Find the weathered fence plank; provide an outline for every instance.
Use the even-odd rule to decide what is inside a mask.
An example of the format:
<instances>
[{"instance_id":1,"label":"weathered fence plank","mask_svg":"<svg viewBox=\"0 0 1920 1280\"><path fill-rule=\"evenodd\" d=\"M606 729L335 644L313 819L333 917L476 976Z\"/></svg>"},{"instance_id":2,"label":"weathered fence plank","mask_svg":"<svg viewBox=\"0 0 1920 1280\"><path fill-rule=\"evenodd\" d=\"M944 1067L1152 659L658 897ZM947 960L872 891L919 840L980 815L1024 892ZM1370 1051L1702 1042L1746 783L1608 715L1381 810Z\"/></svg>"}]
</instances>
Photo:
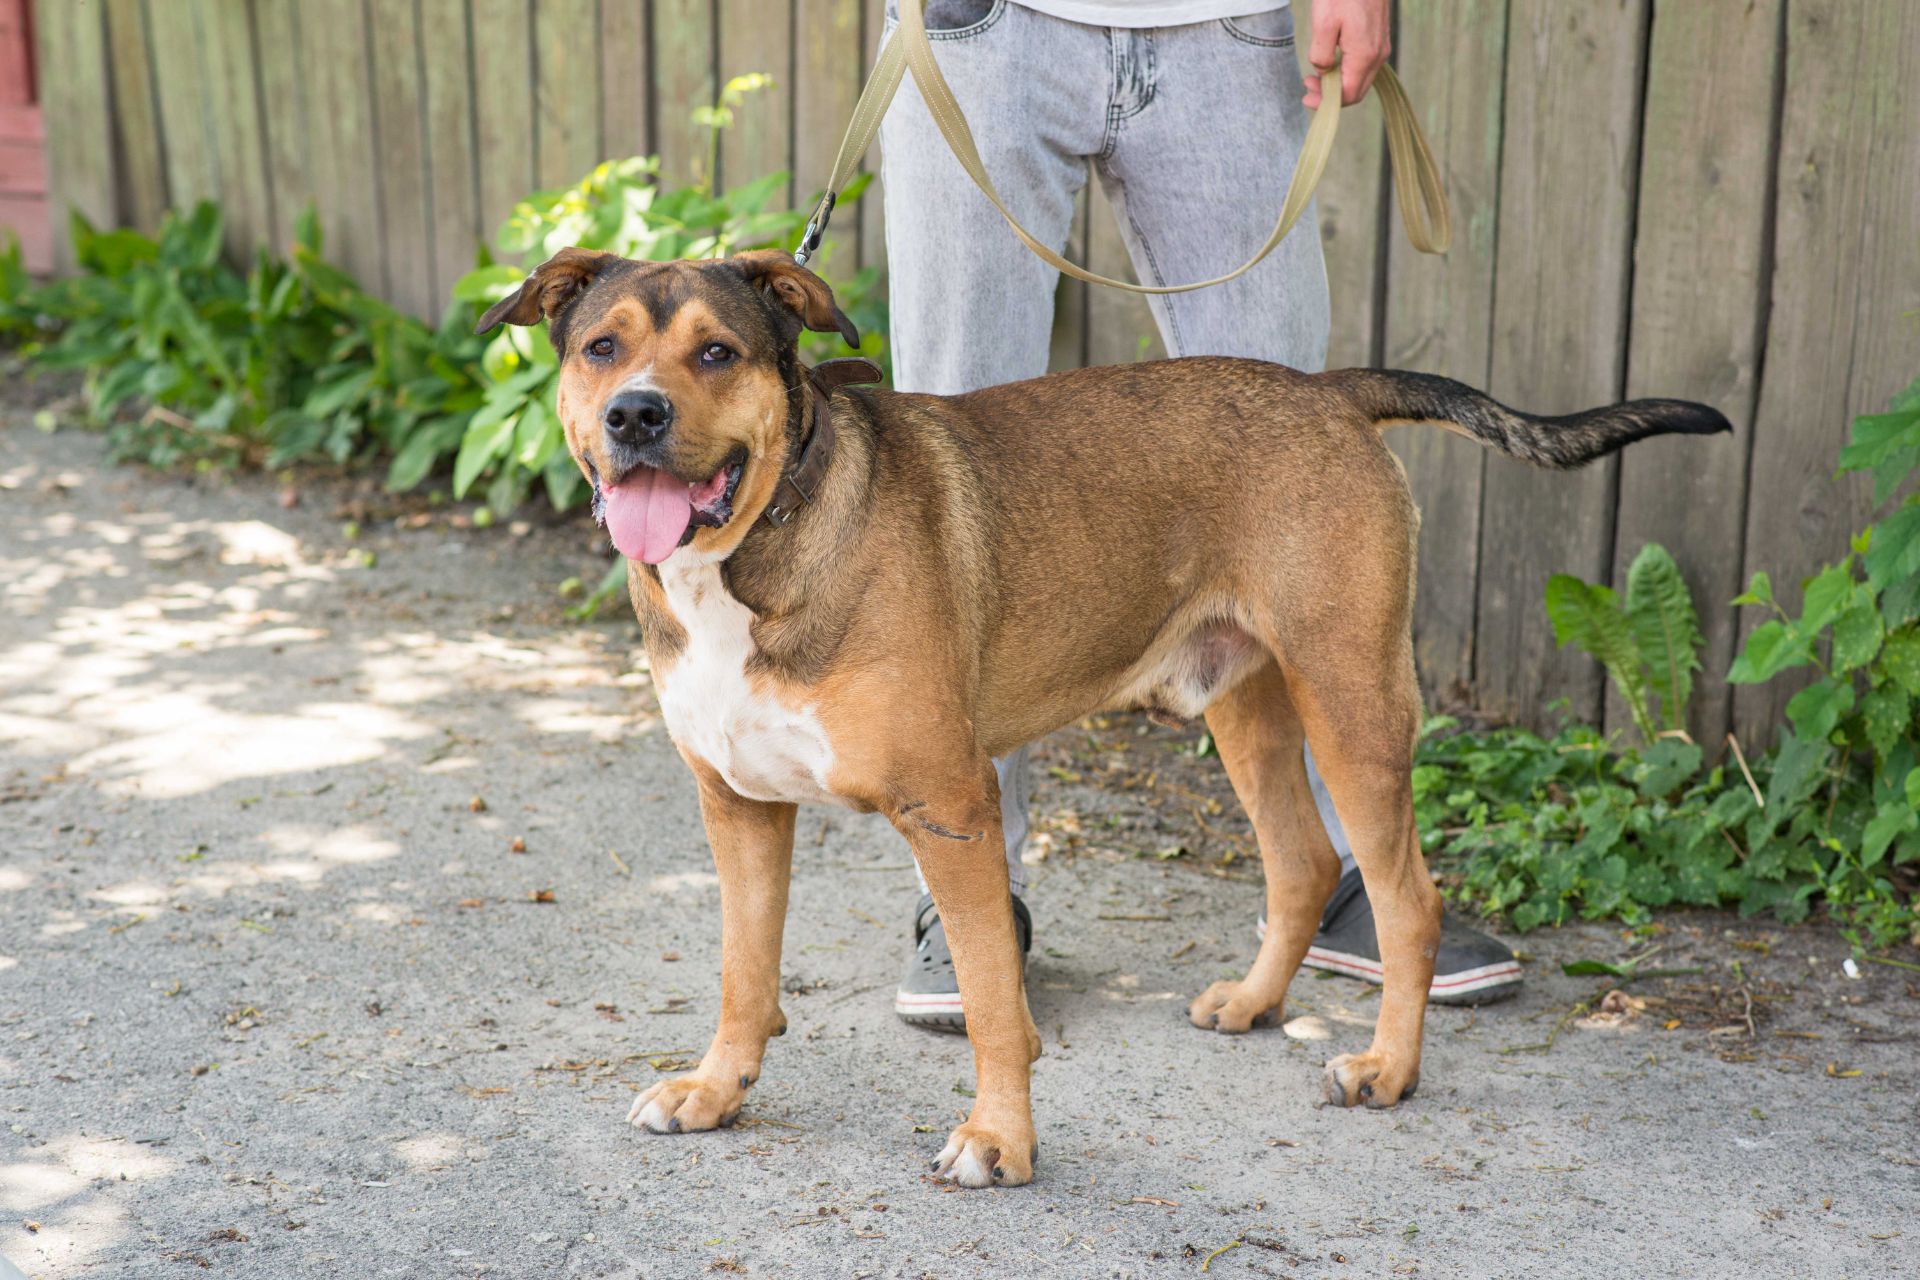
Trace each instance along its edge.
<instances>
[{"instance_id":1,"label":"weathered fence plank","mask_svg":"<svg viewBox=\"0 0 1920 1280\"><path fill-rule=\"evenodd\" d=\"M648 39L647 0L602 0L600 11L601 159L620 159L648 153L652 150L652 108L649 91L652 68Z\"/></svg>"},{"instance_id":2,"label":"weathered fence plank","mask_svg":"<svg viewBox=\"0 0 1920 1280\"><path fill-rule=\"evenodd\" d=\"M296 7L299 16L301 61L306 80L307 140L312 165L303 197L316 197L328 255L370 289L385 291L385 256L381 235L371 81L363 7L353 0L308 0Z\"/></svg>"},{"instance_id":3,"label":"weathered fence plank","mask_svg":"<svg viewBox=\"0 0 1920 1280\"><path fill-rule=\"evenodd\" d=\"M290 252L294 224L316 195L314 159L308 147L307 125L309 92L300 46L301 26L294 0L256 0L255 13L258 51L258 75L263 126L266 176L276 220L270 238L282 254Z\"/></svg>"},{"instance_id":4,"label":"weathered fence plank","mask_svg":"<svg viewBox=\"0 0 1920 1280\"><path fill-rule=\"evenodd\" d=\"M655 146L660 156L664 179L673 186L709 176L709 131L692 123L691 114L697 106L712 105L716 95L717 47L714 0L653 0L654 77L653 113Z\"/></svg>"},{"instance_id":5,"label":"weathered fence plank","mask_svg":"<svg viewBox=\"0 0 1920 1280\"><path fill-rule=\"evenodd\" d=\"M481 225L490 231L506 220L516 202L536 189L535 115L530 106L533 66L531 14L528 0L472 0L473 90L477 152L477 188Z\"/></svg>"},{"instance_id":6,"label":"weathered fence plank","mask_svg":"<svg viewBox=\"0 0 1920 1280\"><path fill-rule=\"evenodd\" d=\"M119 206L110 115L111 93L106 68L107 36L104 9L97 3L75 0L71 3L36 8L34 27L41 102L49 157L48 197L52 210L56 265L64 269L73 265L67 210L77 210L98 226L113 226Z\"/></svg>"},{"instance_id":7,"label":"weathered fence plank","mask_svg":"<svg viewBox=\"0 0 1920 1280\"><path fill-rule=\"evenodd\" d=\"M120 218L127 224L152 232L169 204L164 161L164 133L160 126L148 51L146 8L144 0L107 0L108 49L115 143L112 156L119 176Z\"/></svg>"},{"instance_id":8,"label":"weathered fence plank","mask_svg":"<svg viewBox=\"0 0 1920 1280\"><path fill-rule=\"evenodd\" d=\"M1851 416L1884 408L1887 398L1919 373L1912 313L1920 287L1920 199L1916 198L1915 138L1920 138L1920 5L1896 4L1864 6L1839 0L1791 0L1788 11L1771 305L1759 407L1754 425L1744 560L1745 572L1767 571L1783 604L1798 609L1801 578L1846 554L1848 537L1870 517L1870 492L1862 477L1833 481L1836 454L1848 437ZM1781 724L1794 681L1736 690L1735 729L1749 750L1766 746ZM1763 619L1748 609L1741 633Z\"/></svg>"},{"instance_id":9,"label":"weathered fence plank","mask_svg":"<svg viewBox=\"0 0 1920 1280\"><path fill-rule=\"evenodd\" d=\"M1453 244L1445 256L1419 254L1403 236L1395 213L1389 215L1387 302L1382 362L1389 367L1436 373L1483 388L1488 382L1497 237L1507 0L1401 0L1396 61L1407 70L1408 88L1442 171L1454 214ZM1459 700L1473 678L1482 484L1487 455L1483 446L1436 429L1389 432L1389 442L1403 460L1422 517L1415 630L1415 659L1428 699Z\"/></svg>"},{"instance_id":10,"label":"weathered fence plank","mask_svg":"<svg viewBox=\"0 0 1920 1280\"><path fill-rule=\"evenodd\" d=\"M1567 5L1551 0L1513 0L1510 11L1490 390L1508 402L1534 412L1567 412L1613 401L1621 391L1646 0ZM1617 462L1609 459L1572 475L1547 475L1508 458L1492 457L1485 473L1476 637L1476 684L1483 701L1496 712L1532 719L1553 700L1567 698L1573 715L1590 720L1601 713L1601 675L1585 654L1557 650L1540 600L1546 580L1556 571L1603 579L1610 569Z\"/></svg>"},{"instance_id":11,"label":"weathered fence plank","mask_svg":"<svg viewBox=\"0 0 1920 1280\"><path fill-rule=\"evenodd\" d=\"M230 0L214 0L201 5L201 24L208 78L202 97L221 171L218 187L208 195L220 201L225 213L225 237L228 254L244 261L273 239L274 209L267 167L264 125L261 119L251 4Z\"/></svg>"},{"instance_id":12,"label":"weathered fence plank","mask_svg":"<svg viewBox=\"0 0 1920 1280\"><path fill-rule=\"evenodd\" d=\"M1745 478L1756 394L1772 180L1771 135L1783 0L1754 0L1754 4L1657 5L1653 18L1643 139L1626 393L1631 397L1683 394L1712 403L1738 425L1731 439L1663 438L1640 443L1622 456L1613 574L1616 585L1646 542L1659 542L1674 554L1694 593L1705 639L1704 668L1696 680L1689 726L1696 740L1715 750L1726 732L1731 699L1724 677L1734 644L1734 616L1727 604L1741 589L1738 548L1745 522ZM1632 724L1618 693L1609 686L1606 722L1611 729Z\"/></svg>"},{"instance_id":13,"label":"weathered fence plank","mask_svg":"<svg viewBox=\"0 0 1920 1280\"><path fill-rule=\"evenodd\" d=\"M859 0L796 0L793 87L793 180L790 186L792 201L810 203L819 195L832 166L841 137L862 85L863 58L861 40L862 13ZM860 260L860 217L851 209L834 223L835 255L830 268L839 275L853 272Z\"/></svg>"},{"instance_id":14,"label":"weathered fence plank","mask_svg":"<svg viewBox=\"0 0 1920 1280\"><path fill-rule=\"evenodd\" d=\"M732 78L753 72L764 72L772 78L771 86L746 96L735 110L735 123L721 135L719 189L741 185L777 170L791 170L792 134L793 0L717 0L719 17L719 73L722 86Z\"/></svg>"},{"instance_id":15,"label":"weathered fence plank","mask_svg":"<svg viewBox=\"0 0 1920 1280\"><path fill-rule=\"evenodd\" d=\"M213 132L212 110L205 94L212 82L212 68L208 67L206 20L211 14L206 0L150 7L148 33L161 122L165 138L164 153L170 200L174 207L187 210L197 201L224 197L220 151Z\"/></svg>"},{"instance_id":16,"label":"weathered fence plank","mask_svg":"<svg viewBox=\"0 0 1920 1280\"><path fill-rule=\"evenodd\" d=\"M605 157L600 143L602 54L596 45L600 23L599 0L535 0L534 15L536 62L532 108L535 118L538 185L545 189L574 185Z\"/></svg>"},{"instance_id":17,"label":"weathered fence plank","mask_svg":"<svg viewBox=\"0 0 1920 1280\"><path fill-rule=\"evenodd\" d=\"M478 201L472 54L467 0L421 0L421 28L430 35L421 45L427 170L426 181L431 219L429 253L433 306L428 315L437 314L447 303L452 286L475 262L475 246L490 236L492 228L481 223Z\"/></svg>"},{"instance_id":18,"label":"weathered fence plank","mask_svg":"<svg viewBox=\"0 0 1920 1280\"><path fill-rule=\"evenodd\" d=\"M380 212L390 299L415 315L436 316L445 303L434 288L430 199L419 0L367 0L375 103Z\"/></svg>"}]
</instances>

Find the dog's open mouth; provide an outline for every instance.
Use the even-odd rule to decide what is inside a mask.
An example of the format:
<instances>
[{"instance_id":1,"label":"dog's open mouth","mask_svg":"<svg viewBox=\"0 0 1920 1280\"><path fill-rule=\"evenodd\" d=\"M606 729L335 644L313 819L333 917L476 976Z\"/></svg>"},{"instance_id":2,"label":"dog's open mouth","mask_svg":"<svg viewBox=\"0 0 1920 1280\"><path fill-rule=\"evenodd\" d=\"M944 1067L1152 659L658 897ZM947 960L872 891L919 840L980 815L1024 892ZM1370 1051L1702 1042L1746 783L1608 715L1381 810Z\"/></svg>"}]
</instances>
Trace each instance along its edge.
<instances>
[{"instance_id":1,"label":"dog's open mouth","mask_svg":"<svg viewBox=\"0 0 1920 1280\"><path fill-rule=\"evenodd\" d=\"M657 565L691 539L697 527L723 527L732 517L732 502L744 468L745 452L737 452L706 480L692 485L664 470L643 465L632 468L615 484L603 486L595 474L596 512L618 550L626 557Z\"/></svg>"}]
</instances>

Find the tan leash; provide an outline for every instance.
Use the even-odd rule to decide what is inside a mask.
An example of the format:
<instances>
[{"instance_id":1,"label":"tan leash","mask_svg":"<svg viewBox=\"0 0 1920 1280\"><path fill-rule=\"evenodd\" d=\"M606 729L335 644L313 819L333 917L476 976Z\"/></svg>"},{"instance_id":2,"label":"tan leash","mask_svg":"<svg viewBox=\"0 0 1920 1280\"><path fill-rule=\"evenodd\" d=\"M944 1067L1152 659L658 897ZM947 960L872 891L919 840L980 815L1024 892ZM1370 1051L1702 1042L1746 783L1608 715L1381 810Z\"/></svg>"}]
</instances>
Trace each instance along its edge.
<instances>
[{"instance_id":1,"label":"tan leash","mask_svg":"<svg viewBox=\"0 0 1920 1280\"><path fill-rule=\"evenodd\" d=\"M1306 210L1332 151L1341 109L1337 64L1323 70L1323 84L1329 86L1312 118L1276 224L1266 241L1248 261L1224 275L1188 284L1145 286L1097 274L1071 262L1027 232L1004 203L984 166L963 112L938 66L924 25L923 0L900 0L897 32L883 47L856 106L836 156L829 183L804 232L794 260L803 266L818 249L839 193L853 177L903 79L909 70L937 125L961 166L1029 249L1060 272L1080 280L1140 294L1169 294L1190 291L1227 282L1251 270L1278 246ZM1439 170L1402 85L1390 65L1382 64L1374 85L1380 100L1398 200L1409 241L1422 253L1446 253L1452 236L1450 212Z\"/></svg>"}]
</instances>

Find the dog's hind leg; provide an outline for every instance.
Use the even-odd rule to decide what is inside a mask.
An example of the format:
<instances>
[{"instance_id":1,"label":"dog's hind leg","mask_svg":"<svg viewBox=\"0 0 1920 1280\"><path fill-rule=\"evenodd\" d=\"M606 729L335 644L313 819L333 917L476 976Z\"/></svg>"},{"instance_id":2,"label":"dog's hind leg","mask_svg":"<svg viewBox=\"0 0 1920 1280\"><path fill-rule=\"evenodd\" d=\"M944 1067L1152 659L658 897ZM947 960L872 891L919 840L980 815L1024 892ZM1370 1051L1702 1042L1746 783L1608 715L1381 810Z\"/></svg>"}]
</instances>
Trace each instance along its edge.
<instances>
[{"instance_id":1,"label":"dog's hind leg","mask_svg":"<svg viewBox=\"0 0 1920 1280\"><path fill-rule=\"evenodd\" d=\"M1405 623L1381 625L1362 605L1345 614L1346 622L1332 622L1287 664L1288 682L1317 763L1353 849L1373 910L1384 969L1384 988L1373 1043L1366 1052L1339 1056L1327 1063L1325 1085L1328 1100L1339 1105L1392 1106L1418 1083L1424 1014L1440 935L1441 903L1418 845L1411 800L1411 766L1421 709Z\"/></svg>"},{"instance_id":2,"label":"dog's hind leg","mask_svg":"<svg viewBox=\"0 0 1920 1280\"><path fill-rule=\"evenodd\" d=\"M731 1125L760 1072L766 1041L787 1028L778 1000L783 929L787 906L796 809L792 804L759 802L741 797L710 769L690 759L699 782L702 814L720 883L722 927L721 1006L718 1025L708 1050L692 1073L658 1082L639 1096L630 1110L629 1123L660 1133L706 1130Z\"/></svg>"},{"instance_id":3,"label":"dog's hind leg","mask_svg":"<svg viewBox=\"0 0 1920 1280\"><path fill-rule=\"evenodd\" d=\"M1270 661L1215 700L1205 717L1230 780L1255 829L1266 883L1267 928L1255 961L1243 980L1216 982L1190 1004L1187 1017L1198 1027L1236 1034L1279 1016L1290 983L1315 934L1322 910L1339 879L1339 859L1321 822L1310 791L1303 758L1304 737L1297 712L1279 668Z\"/></svg>"},{"instance_id":4,"label":"dog's hind leg","mask_svg":"<svg viewBox=\"0 0 1920 1280\"><path fill-rule=\"evenodd\" d=\"M1019 1185L1031 1181L1035 1146L1030 1100L1030 1068L1040 1051L1039 1038L1028 1009L1005 860L998 789L991 763L984 758L946 767L915 767L909 776L929 779L928 787L887 806L888 816L909 842L938 909L953 958L976 1069L975 1101L966 1122L954 1129L933 1164L934 1171L968 1187Z\"/></svg>"}]
</instances>

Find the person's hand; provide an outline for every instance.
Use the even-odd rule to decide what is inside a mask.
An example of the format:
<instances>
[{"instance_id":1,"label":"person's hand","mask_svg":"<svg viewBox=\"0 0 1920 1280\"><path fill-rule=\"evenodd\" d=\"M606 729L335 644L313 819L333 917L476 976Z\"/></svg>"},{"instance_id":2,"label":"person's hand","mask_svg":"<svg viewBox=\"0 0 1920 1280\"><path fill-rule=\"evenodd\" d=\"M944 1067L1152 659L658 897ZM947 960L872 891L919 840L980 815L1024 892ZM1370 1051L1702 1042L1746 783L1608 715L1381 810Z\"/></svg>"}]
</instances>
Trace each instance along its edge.
<instances>
[{"instance_id":1,"label":"person's hand","mask_svg":"<svg viewBox=\"0 0 1920 1280\"><path fill-rule=\"evenodd\" d=\"M1334 62L1336 48L1341 56L1340 74L1343 105L1351 105L1363 99L1391 50L1389 0L1312 0L1309 60L1313 68L1326 68ZM1308 109L1316 109L1321 103L1321 75L1309 74L1305 79L1307 90L1303 100Z\"/></svg>"}]
</instances>

